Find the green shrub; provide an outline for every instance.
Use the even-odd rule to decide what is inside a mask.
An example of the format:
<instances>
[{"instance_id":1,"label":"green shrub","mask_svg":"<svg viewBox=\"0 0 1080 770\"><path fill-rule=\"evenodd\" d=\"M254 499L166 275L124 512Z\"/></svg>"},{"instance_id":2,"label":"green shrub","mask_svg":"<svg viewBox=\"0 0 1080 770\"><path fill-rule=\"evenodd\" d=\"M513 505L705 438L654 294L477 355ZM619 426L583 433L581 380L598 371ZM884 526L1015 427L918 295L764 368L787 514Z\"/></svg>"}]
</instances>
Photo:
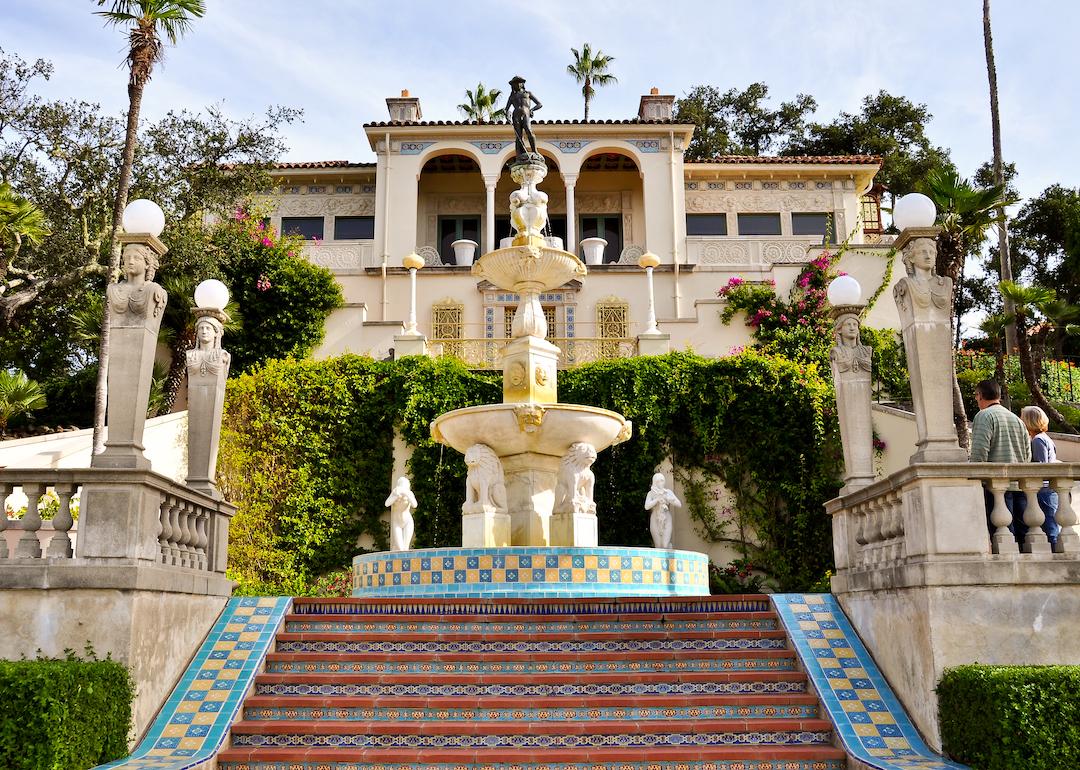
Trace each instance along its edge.
<instances>
[{"instance_id":1,"label":"green shrub","mask_svg":"<svg viewBox=\"0 0 1080 770\"><path fill-rule=\"evenodd\" d=\"M131 728L131 706L135 691L128 670L112 659L97 660L88 649L88 660L80 660L69 652L67 659L43 659L0 662L0 766L8 770L81 770L126 756L128 735Z\"/></svg>"},{"instance_id":2,"label":"green shrub","mask_svg":"<svg viewBox=\"0 0 1080 770\"><path fill-rule=\"evenodd\" d=\"M1080 666L995 666L969 665L946 670L938 686L940 730L944 749L949 756L978 770L1057 770L1080 767Z\"/></svg>"}]
</instances>

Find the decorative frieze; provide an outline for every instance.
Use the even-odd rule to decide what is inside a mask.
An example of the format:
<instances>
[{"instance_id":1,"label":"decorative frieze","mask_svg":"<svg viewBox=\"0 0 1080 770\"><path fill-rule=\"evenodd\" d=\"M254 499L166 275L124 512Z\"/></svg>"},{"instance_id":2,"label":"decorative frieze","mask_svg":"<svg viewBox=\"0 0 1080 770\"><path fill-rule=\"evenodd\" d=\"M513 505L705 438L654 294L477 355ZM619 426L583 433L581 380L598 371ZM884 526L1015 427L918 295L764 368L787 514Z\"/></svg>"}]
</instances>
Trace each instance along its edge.
<instances>
[{"instance_id":1,"label":"decorative frieze","mask_svg":"<svg viewBox=\"0 0 1080 770\"><path fill-rule=\"evenodd\" d=\"M330 216L375 215L375 195L357 195L343 196L322 194L324 195L307 195L295 197L287 197L277 202L276 215L285 217L298 216Z\"/></svg>"},{"instance_id":2,"label":"decorative frieze","mask_svg":"<svg viewBox=\"0 0 1080 770\"><path fill-rule=\"evenodd\" d=\"M424 151L427 147L432 146L436 142L401 142L399 146L399 153L403 155L417 155Z\"/></svg>"},{"instance_id":3,"label":"decorative frieze","mask_svg":"<svg viewBox=\"0 0 1080 770\"><path fill-rule=\"evenodd\" d=\"M506 147L513 143L509 141L496 141L486 140L484 141L472 141L469 143L476 147L484 154L496 154L502 151Z\"/></svg>"},{"instance_id":4,"label":"decorative frieze","mask_svg":"<svg viewBox=\"0 0 1080 770\"><path fill-rule=\"evenodd\" d=\"M771 192L744 194L716 191L698 191L686 194L686 212L693 213L753 212L832 211L834 207L831 195L817 193L805 193L799 194Z\"/></svg>"}]
</instances>

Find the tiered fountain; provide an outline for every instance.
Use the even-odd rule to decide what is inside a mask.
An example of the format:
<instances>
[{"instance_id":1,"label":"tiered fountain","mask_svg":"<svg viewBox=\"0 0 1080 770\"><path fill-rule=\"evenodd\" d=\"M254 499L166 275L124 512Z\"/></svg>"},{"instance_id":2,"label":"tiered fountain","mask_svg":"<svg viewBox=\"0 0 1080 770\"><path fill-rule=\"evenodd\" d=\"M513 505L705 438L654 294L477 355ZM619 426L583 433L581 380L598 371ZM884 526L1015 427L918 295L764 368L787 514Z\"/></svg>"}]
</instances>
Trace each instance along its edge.
<instances>
[{"instance_id":1,"label":"tiered fountain","mask_svg":"<svg viewBox=\"0 0 1080 770\"><path fill-rule=\"evenodd\" d=\"M510 174L521 187L510 195L511 219L516 232L511 246L487 253L474 264L471 272L520 297L513 320L512 339L502 351L503 403L454 410L437 417L430 427L434 439L463 453L469 470L463 511L462 547L365 554L354 558L354 596L616 596L707 595L709 562L704 554L666 549L599 547L591 467L597 452L631 437L631 423L615 411L557 402L557 361L560 349L546 340L547 326L539 295L587 274L586 267L575 255L552 246L542 233L547 223L547 195L536 188L548 172L542 155L525 151L519 132L519 152Z\"/></svg>"}]
</instances>

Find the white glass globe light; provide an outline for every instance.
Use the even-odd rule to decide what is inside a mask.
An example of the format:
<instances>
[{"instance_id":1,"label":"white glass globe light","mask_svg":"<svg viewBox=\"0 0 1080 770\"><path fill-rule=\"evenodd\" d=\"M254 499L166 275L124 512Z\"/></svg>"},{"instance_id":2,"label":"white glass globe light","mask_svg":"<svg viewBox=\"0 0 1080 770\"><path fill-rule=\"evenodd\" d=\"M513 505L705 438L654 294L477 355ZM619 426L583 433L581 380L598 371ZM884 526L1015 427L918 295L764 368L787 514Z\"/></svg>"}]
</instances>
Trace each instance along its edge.
<instances>
[{"instance_id":1,"label":"white glass globe light","mask_svg":"<svg viewBox=\"0 0 1080 770\"><path fill-rule=\"evenodd\" d=\"M216 279L208 279L201 282L196 288L194 294L195 303L198 308L210 308L224 310L229 300L229 292L224 283Z\"/></svg>"},{"instance_id":2,"label":"white glass globe light","mask_svg":"<svg viewBox=\"0 0 1080 770\"><path fill-rule=\"evenodd\" d=\"M861 286L855 278L849 275L842 275L834 279L827 287L827 297L830 304L834 306L855 305L860 303L862 290Z\"/></svg>"},{"instance_id":3,"label":"white glass globe light","mask_svg":"<svg viewBox=\"0 0 1080 770\"><path fill-rule=\"evenodd\" d=\"M900 231L910 228L928 228L934 225L936 218L936 207L930 198L920 193L909 193L896 201L893 210L893 223Z\"/></svg>"},{"instance_id":4,"label":"white glass globe light","mask_svg":"<svg viewBox=\"0 0 1080 770\"><path fill-rule=\"evenodd\" d=\"M147 199L137 199L127 204L122 217L122 224L126 233L132 234L136 233L140 234L147 233L155 237L159 236L165 225L165 216L161 208L155 203Z\"/></svg>"}]
</instances>

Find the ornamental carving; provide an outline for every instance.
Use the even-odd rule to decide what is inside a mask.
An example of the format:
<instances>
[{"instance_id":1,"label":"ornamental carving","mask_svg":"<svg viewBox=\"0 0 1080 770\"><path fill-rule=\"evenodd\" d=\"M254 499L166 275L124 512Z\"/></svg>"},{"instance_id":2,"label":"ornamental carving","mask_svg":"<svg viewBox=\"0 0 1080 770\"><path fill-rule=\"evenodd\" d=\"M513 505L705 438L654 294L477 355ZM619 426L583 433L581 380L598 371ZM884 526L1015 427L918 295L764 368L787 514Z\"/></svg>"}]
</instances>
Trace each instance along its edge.
<instances>
[{"instance_id":1,"label":"ornamental carving","mask_svg":"<svg viewBox=\"0 0 1080 770\"><path fill-rule=\"evenodd\" d=\"M730 192L696 190L687 194L685 200L686 211L694 213L749 212L827 211L833 210L833 201L830 195L815 193L774 193L767 190L751 194L742 194Z\"/></svg>"},{"instance_id":2,"label":"ornamental carving","mask_svg":"<svg viewBox=\"0 0 1080 770\"><path fill-rule=\"evenodd\" d=\"M810 242L784 241L772 241L763 243L761 251L762 258L765 262L775 264L800 263L810 261L807 253Z\"/></svg>"},{"instance_id":3,"label":"ornamental carving","mask_svg":"<svg viewBox=\"0 0 1080 770\"><path fill-rule=\"evenodd\" d=\"M276 212L280 216L330 216L375 215L375 195L304 195L279 199Z\"/></svg>"},{"instance_id":4,"label":"ornamental carving","mask_svg":"<svg viewBox=\"0 0 1080 770\"><path fill-rule=\"evenodd\" d=\"M712 242L702 245L699 260L701 264L712 264L716 265L729 264L747 264L751 262L749 253L748 244L733 242Z\"/></svg>"},{"instance_id":5,"label":"ornamental carving","mask_svg":"<svg viewBox=\"0 0 1080 770\"><path fill-rule=\"evenodd\" d=\"M437 211L442 214L470 214L477 215L485 211L486 207L485 194L459 194L451 196L440 196L436 201Z\"/></svg>"},{"instance_id":6,"label":"ornamental carving","mask_svg":"<svg viewBox=\"0 0 1080 770\"><path fill-rule=\"evenodd\" d=\"M575 195L575 206L579 214L612 214L621 213L621 193L585 193Z\"/></svg>"},{"instance_id":7,"label":"ornamental carving","mask_svg":"<svg viewBox=\"0 0 1080 770\"><path fill-rule=\"evenodd\" d=\"M371 251L360 245L344 245L323 243L318 246L305 249L305 255L310 262L316 265L333 270L359 269L365 266L365 251Z\"/></svg>"}]
</instances>

